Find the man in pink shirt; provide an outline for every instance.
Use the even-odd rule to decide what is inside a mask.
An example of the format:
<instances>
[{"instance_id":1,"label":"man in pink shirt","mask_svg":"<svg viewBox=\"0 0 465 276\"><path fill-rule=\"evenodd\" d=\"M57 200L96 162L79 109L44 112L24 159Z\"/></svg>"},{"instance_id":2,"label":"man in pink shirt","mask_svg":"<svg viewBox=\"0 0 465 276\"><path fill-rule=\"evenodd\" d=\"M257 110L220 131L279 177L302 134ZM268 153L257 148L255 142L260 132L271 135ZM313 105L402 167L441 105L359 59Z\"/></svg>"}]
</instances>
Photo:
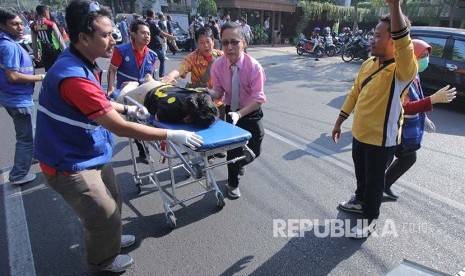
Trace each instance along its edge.
<instances>
[{"instance_id":1,"label":"man in pink shirt","mask_svg":"<svg viewBox=\"0 0 465 276\"><path fill-rule=\"evenodd\" d=\"M264 91L264 85L266 80L264 70L258 61L244 52L246 45L246 41L243 35L241 26L235 23L227 22L221 28L221 43L223 47L224 55L213 63L211 70L211 79L213 87L210 91L213 99L223 99L226 106L227 121L250 132L252 137L247 146L252 150L256 157L260 156L261 149L261 145L264 135L264 129L261 120L263 116L261 105L266 102L266 97ZM242 161L228 164L228 183L227 185L228 195L233 198L237 198L241 195L238 186L240 173L247 162L243 159ZM227 152L227 160L231 160L244 154L242 148L237 148ZM233 82L235 69L238 81ZM235 97L233 91L237 91L237 97ZM238 82L238 89L233 87L237 86Z\"/></svg>"}]
</instances>

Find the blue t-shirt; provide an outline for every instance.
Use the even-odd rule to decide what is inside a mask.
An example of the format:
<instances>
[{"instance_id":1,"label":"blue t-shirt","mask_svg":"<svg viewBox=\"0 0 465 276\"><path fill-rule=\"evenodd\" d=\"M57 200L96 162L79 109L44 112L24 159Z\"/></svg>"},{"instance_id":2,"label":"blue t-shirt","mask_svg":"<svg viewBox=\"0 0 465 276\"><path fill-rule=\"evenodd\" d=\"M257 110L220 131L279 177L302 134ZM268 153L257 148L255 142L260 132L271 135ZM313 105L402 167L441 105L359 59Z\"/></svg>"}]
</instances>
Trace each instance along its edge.
<instances>
[{"instance_id":1,"label":"blue t-shirt","mask_svg":"<svg viewBox=\"0 0 465 276\"><path fill-rule=\"evenodd\" d=\"M11 42L4 40L0 40L0 78L6 81L6 74L5 69L19 71L21 58L22 53L20 47L11 47ZM32 95L22 95L6 93L2 91L2 87L0 85L0 104L7 107L26 107L34 105Z\"/></svg>"}]
</instances>

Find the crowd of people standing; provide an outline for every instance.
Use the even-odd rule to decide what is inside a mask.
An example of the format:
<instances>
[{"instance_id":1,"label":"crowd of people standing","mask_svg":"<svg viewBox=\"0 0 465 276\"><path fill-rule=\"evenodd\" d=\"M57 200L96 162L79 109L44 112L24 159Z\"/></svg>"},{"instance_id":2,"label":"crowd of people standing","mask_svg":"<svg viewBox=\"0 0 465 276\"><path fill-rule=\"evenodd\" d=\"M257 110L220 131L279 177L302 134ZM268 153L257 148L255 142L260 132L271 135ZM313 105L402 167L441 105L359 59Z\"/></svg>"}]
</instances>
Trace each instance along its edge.
<instances>
[{"instance_id":1,"label":"crowd of people standing","mask_svg":"<svg viewBox=\"0 0 465 276\"><path fill-rule=\"evenodd\" d=\"M228 14L221 20L210 18L206 25L202 16L194 17L189 29L194 45L192 53L185 56L177 69L165 74L166 51L169 43L177 51L169 16L157 13L148 9L145 20L136 17L124 33L125 42L117 46L112 36L111 13L108 8L88 0L72 0L66 9L70 45L67 49L58 27L50 19L48 6L37 6L38 19L31 24L36 40L42 44L42 57L34 52L36 60L47 58L46 75L35 74L31 58L16 41L22 36L23 24L17 13L0 8L0 50L2 54L0 76L0 102L12 118L15 126L17 141L13 168L10 173L10 183L19 185L33 181L36 176L29 172L34 156L38 162L48 186L61 195L83 223L87 263L90 268L101 271L122 272L134 263L132 257L121 253L121 249L135 244L135 236L122 234L121 208L123 200L111 163L114 142L113 134L138 140L168 140L194 148L202 146L203 138L190 131L161 129L123 120L120 114L141 117L148 115L147 109L129 105L124 105L112 100L128 81L143 83L154 76L159 61L158 80L170 84L190 73L189 87L202 87L222 111L220 118L251 133L251 138L246 148L230 149L224 157L230 161L251 150L252 160L228 163L227 193L231 199L240 199L239 176L245 173L245 166L259 156L265 132L262 121L264 114L262 105L266 103L265 86L266 78L264 69L258 61L245 51L253 35L245 17L233 23ZM355 227L351 230L356 237L364 238L375 226L380 213L383 192L395 197L390 188L394 181L408 168L400 168L389 183L386 179L405 155L400 154L401 146L407 145L406 139L401 140L403 109L409 109L404 99L410 88L409 101L424 100L417 74L431 51L430 45L415 46L409 35L409 23L402 13L398 0L387 0L390 15L382 18L375 28L371 51L372 57L364 63L340 111L332 131L332 138L337 143L341 134L341 125L353 113L353 140L352 153L357 186L351 199L339 203L339 208L344 211L361 213L368 222L367 227ZM432 104L450 102L455 96L455 90L446 87L423 102L423 108L411 112L415 114L430 110ZM37 109L37 128L34 135L32 118L34 83L43 81ZM102 87L102 71L96 63L97 58L111 58L107 76L108 84L106 91ZM140 159L147 151L143 144L138 141ZM419 116L422 125L428 122L425 116ZM395 155L399 157L390 167ZM415 142L419 147L420 137Z\"/></svg>"}]
</instances>

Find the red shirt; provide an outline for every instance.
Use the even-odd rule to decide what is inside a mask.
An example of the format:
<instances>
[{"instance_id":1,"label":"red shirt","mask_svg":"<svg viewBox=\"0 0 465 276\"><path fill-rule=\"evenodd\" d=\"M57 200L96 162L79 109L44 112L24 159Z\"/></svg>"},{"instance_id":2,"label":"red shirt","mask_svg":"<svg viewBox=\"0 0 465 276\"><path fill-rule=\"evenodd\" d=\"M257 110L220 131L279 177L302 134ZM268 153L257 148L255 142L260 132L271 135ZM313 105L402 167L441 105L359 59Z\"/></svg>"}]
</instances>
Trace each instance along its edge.
<instances>
[{"instance_id":1,"label":"red shirt","mask_svg":"<svg viewBox=\"0 0 465 276\"><path fill-rule=\"evenodd\" d=\"M130 43L132 44L132 49L134 53L138 68L140 69L144 60L145 57L148 53L148 47L146 46L143 47L142 51L138 51L135 47L134 43ZM111 64L114 66L118 68L122 65L123 58L121 54L117 48L114 48L113 57L112 55Z\"/></svg>"}]
</instances>

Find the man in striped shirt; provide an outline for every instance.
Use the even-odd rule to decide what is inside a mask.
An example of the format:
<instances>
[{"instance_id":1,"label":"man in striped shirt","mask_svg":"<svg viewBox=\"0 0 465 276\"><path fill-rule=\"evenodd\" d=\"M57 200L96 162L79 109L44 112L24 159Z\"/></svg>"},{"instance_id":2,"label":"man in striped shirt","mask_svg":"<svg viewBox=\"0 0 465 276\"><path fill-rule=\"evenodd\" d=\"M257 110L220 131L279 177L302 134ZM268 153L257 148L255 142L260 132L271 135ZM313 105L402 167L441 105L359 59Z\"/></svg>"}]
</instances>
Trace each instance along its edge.
<instances>
[{"instance_id":1,"label":"man in striped shirt","mask_svg":"<svg viewBox=\"0 0 465 276\"><path fill-rule=\"evenodd\" d=\"M36 20L30 25L31 31L33 54L36 61L42 61L46 72L49 70L56 60L61 52L67 47L62 36L55 22L50 20L50 11L48 6L44 5L39 5L35 8L39 19ZM41 55L39 55L39 47L38 43L40 43L41 49Z\"/></svg>"}]
</instances>

